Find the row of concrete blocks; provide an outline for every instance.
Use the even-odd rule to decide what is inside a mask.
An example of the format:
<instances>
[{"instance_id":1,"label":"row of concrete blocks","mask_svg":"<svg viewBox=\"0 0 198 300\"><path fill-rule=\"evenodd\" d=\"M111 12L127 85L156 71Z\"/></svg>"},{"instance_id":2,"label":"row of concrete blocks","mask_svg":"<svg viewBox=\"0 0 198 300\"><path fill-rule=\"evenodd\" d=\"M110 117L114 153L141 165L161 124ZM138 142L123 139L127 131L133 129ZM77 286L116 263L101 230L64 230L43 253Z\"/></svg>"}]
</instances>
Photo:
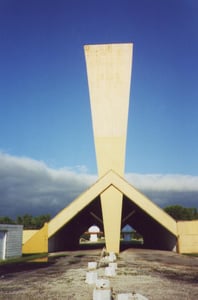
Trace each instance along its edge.
<instances>
[{"instance_id":1,"label":"row of concrete blocks","mask_svg":"<svg viewBox=\"0 0 198 300\"><path fill-rule=\"evenodd\" d=\"M98 266L97 262L88 262L88 271L86 274L86 278L85 282L88 284L94 284L95 286L94 290L93 291L93 300L109 300L113 299L120 300L148 300L147 298L139 294L135 293L121 293L114 296L113 297L111 286L110 288L110 283L109 279L100 278L98 278L97 268ZM103 258L102 259L102 263L105 263L104 262L109 265L104 268L104 277L108 278L116 276L117 265L115 253L110 253L110 255Z\"/></svg>"}]
</instances>

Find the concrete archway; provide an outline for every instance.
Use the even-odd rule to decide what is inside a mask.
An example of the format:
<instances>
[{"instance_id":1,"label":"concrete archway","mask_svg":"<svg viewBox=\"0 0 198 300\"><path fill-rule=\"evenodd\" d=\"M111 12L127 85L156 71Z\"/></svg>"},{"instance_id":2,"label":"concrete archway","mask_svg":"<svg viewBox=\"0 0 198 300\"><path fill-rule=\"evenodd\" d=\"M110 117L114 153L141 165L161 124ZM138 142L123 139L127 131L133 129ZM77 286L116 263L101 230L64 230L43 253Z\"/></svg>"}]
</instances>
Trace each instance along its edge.
<instances>
[{"instance_id":1,"label":"concrete archway","mask_svg":"<svg viewBox=\"0 0 198 300\"><path fill-rule=\"evenodd\" d=\"M177 236L171 232L163 225L159 221L157 217L153 217L149 215L132 200L129 200L125 195L123 200L122 219L122 226L125 226L127 224L131 225L136 231L142 235L144 242L142 247L150 249L167 250L172 250L176 249L177 240Z\"/></svg>"},{"instance_id":2,"label":"concrete archway","mask_svg":"<svg viewBox=\"0 0 198 300\"><path fill-rule=\"evenodd\" d=\"M128 113L132 65L133 44L128 44L85 45L84 48L91 108L95 148L99 179L96 183L64 209L48 223L48 247L49 251L57 251L75 249L79 247L78 241L81 234L90 226L94 223L104 231L107 251L118 253L120 250L120 230L127 223L137 230L144 238L144 247L155 249L170 250L174 250L178 241L178 251L188 253L193 250L194 253L198 248L198 233L197 235L198 222L178 223L150 200L127 182L124 178L124 171ZM44 245L42 249L46 249L46 239L42 232L46 233L46 228L43 228L33 236L24 248L33 253L32 249L39 249L42 247L37 247L42 240Z\"/></svg>"},{"instance_id":3,"label":"concrete archway","mask_svg":"<svg viewBox=\"0 0 198 300\"><path fill-rule=\"evenodd\" d=\"M110 187L112 187L120 191L123 195L122 208L121 228L128 224L138 231L144 237L144 247L153 249L172 250L176 247L177 239L176 221L173 219L145 196L136 189L125 180L112 171L110 171L100 179L90 188L56 216L49 223L49 236L48 238L49 252L56 251L71 250L75 250L79 249L79 238L86 229L90 227L94 223L104 231L104 224L100 196L104 191ZM115 229L112 226L112 235ZM74 209L78 207L78 211Z\"/></svg>"},{"instance_id":4,"label":"concrete archway","mask_svg":"<svg viewBox=\"0 0 198 300\"><path fill-rule=\"evenodd\" d=\"M56 230L53 235L49 237L48 242L48 246L49 252L69 250L76 250L80 248L79 241L80 236L94 223L94 224L103 229L102 218L102 213L101 209L100 198L96 197L93 201L76 214L70 218L69 222L64 223L58 228ZM50 227L50 222L49 225Z\"/></svg>"}]
</instances>

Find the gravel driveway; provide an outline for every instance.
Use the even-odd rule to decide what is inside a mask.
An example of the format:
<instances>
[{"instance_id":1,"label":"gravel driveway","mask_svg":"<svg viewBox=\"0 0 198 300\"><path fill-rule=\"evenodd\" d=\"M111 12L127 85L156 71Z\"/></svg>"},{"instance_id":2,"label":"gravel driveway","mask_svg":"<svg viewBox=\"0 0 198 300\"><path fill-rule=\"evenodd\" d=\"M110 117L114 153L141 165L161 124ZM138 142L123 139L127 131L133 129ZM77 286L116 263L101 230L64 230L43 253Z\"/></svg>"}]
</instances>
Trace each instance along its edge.
<instances>
[{"instance_id":1,"label":"gravel driveway","mask_svg":"<svg viewBox=\"0 0 198 300\"><path fill-rule=\"evenodd\" d=\"M181 255L172 252L135 249L132 249L121 252L117 260L118 267L116 276L110 278L113 298L119 293L127 293L136 292L146 297L150 300L183 300L198 299L198 258ZM94 285L90 285L85 282L88 262L100 260L100 250L83 250L85 251L65 252L59 257L51 255L47 263L27 263L5 266L0 266L0 299L8 300L11 299L20 300L55 299L59 300L63 299L74 300L92 300ZM97 269L98 277L104 277L104 266Z\"/></svg>"}]
</instances>

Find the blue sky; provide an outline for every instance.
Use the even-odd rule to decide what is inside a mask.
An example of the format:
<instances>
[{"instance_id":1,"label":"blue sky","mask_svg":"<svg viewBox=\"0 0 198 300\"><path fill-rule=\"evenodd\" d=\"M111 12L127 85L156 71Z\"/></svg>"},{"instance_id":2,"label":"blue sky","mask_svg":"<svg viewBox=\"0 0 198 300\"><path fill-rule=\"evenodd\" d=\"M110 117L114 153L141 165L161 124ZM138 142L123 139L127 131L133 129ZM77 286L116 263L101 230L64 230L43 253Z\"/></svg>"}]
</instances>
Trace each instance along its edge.
<instances>
[{"instance_id":1,"label":"blue sky","mask_svg":"<svg viewBox=\"0 0 198 300\"><path fill-rule=\"evenodd\" d=\"M87 80L83 44L119 43L132 42L134 46L131 91L126 156L126 177L139 188L149 193L158 204L165 205L165 192L169 194L167 203L184 202L184 197L189 200L185 205L198 206L198 141L197 137L198 125L197 111L198 107L198 57L198 2L194 0L102 0L98 1L78 0L0 0L0 175L2 179L0 185L0 200L6 213L12 215L24 212L29 206L26 194L28 185L32 207L29 211L36 213L36 207L43 206L47 201L42 199L38 184L31 190L31 179L34 173L35 182L43 182L42 191L47 199L53 195L48 190L49 183L46 178L53 173L56 178L53 193L55 208L51 209L52 213L64 206L96 179L97 175ZM63 187L61 195L55 193L62 181ZM67 189L71 184L72 173L73 192ZM9 207L14 203L12 213ZM81 180L78 187L74 184ZM179 188L174 186L181 182Z\"/></svg>"}]
</instances>

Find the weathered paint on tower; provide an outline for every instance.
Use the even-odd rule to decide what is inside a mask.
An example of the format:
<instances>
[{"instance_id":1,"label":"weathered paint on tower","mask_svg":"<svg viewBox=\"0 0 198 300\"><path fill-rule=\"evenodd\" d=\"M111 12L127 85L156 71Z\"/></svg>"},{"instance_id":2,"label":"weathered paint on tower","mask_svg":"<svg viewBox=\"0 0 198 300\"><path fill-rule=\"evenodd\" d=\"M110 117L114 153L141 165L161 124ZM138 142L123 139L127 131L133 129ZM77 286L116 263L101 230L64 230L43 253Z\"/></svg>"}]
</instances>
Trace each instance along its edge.
<instances>
[{"instance_id":1,"label":"weathered paint on tower","mask_svg":"<svg viewBox=\"0 0 198 300\"><path fill-rule=\"evenodd\" d=\"M90 98L96 155L99 178L111 169L121 176L124 176L125 154L129 103L131 76L133 44L106 44L101 45L87 45L84 47L85 53ZM108 251L119 252L122 205L122 193L111 186L101 194L101 201L103 217L106 245Z\"/></svg>"},{"instance_id":2,"label":"weathered paint on tower","mask_svg":"<svg viewBox=\"0 0 198 300\"><path fill-rule=\"evenodd\" d=\"M88 45L84 47L85 53L90 98L94 136L98 171L99 178L111 169L115 170L119 175L123 176L124 172L125 156L125 152L127 129L130 89L132 62L132 56L133 44L108 44L106 45Z\"/></svg>"},{"instance_id":3,"label":"weathered paint on tower","mask_svg":"<svg viewBox=\"0 0 198 300\"><path fill-rule=\"evenodd\" d=\"M39 230L32 235L24 233L23 253L36 253L62 251L69 248L78 245L78 234L81 235L83 226L87 229L90 224L89 216L93 209L93 205L100 194L102 206L102 214L106 238L106 246L108 251L119 252L121 214L122 208L122 196L125 195L129 202L132 202L132 213L134 205L136 206L135 212L136 216L135 225L141 227L141 234L144 236L145 246L154 249L175 250L177 244L177 251L181 253L198 253L198 221L181 221L177 222L140 192L127 182L123 177L124 170L125 150L129 97L132 60L132 44L113 44L111 45L97 45L85 46L85 50L91 105L95 143L97 158L99 178L96 183L84 192L60 212ZM75 228L77 234L74 239L65 239L65 232L69 234L71 230L70 225L74 219L82 223L82 228ZM133 225L128 218L131 215L124 208L122 221L127 218L128 225ZM90 206L90 210L82 217L81 212ZM155 238L150 239L150 232L156 232ZM5 233L2 233L2 242L5 241ZM99 209L96 203L96 211ZM101 220L101 216L97 219Z\"/></svg>"}]
</instances>

